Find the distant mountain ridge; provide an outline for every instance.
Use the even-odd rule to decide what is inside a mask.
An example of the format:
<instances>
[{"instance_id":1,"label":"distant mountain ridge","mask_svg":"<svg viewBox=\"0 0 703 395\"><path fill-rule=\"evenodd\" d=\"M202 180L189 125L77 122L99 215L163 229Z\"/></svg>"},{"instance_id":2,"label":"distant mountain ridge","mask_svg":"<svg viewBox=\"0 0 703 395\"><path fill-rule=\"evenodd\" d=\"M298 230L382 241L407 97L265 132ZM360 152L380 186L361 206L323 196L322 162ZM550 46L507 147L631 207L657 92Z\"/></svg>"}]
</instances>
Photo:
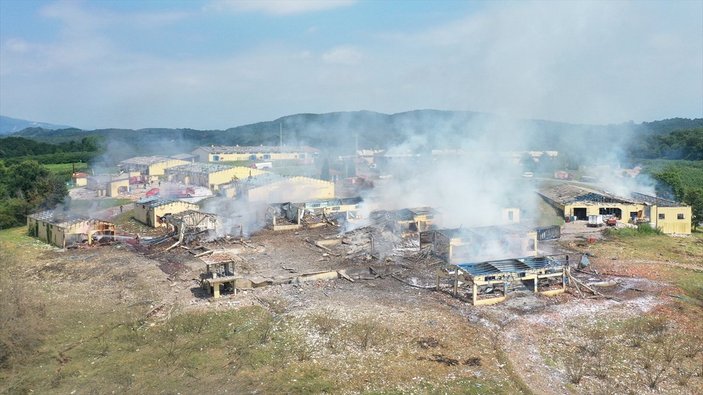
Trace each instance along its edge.
<instances>
[{"instance_id":1,"label":"distant mountain ridge","mask_svg":"<svg viewBox=\"0 0 703 395\"><path fill-rule=\"evenodd\" d=\"M543 120L522 120L484 113L465 111L415 110L393 114L387 114L369 111L338 112L318 114L307 113L290 115L271 120L219 130L169 129L152 128L135 130L127 129L101 129L89 131L73 128L50 130L34 127L25 129L13 135L54 143L80 139L89 136L99 136L105 139L108 150L115 158L138 154L170 154L189 151L200 145L277 145L282 131L283 142L288 145L305 144L342 154L353 152L355 148L385 148L396 147L413 149L458 148L468 141L489 140L501 150L526 149L538 150L571 148L575 151L606 144L614 145L621 144L634 135L666 134L674 130L703 128L703 119L674 118L660 121L611 125L583 125Z\"/></svg>"},{"instance_id":2,"label":"distant mountain ridge","mask_svg":"<svg viewBox=\"0 0 703 395\"><path fill-rule=\"evenodd\" d=\"M31 121L3 116L0 115L0 135L7 135L12 134L18 132L27 128L41 128L51 130L70 128L69 126L61 125L56 125L48 123Z\"/></svg>"}]
</instances>

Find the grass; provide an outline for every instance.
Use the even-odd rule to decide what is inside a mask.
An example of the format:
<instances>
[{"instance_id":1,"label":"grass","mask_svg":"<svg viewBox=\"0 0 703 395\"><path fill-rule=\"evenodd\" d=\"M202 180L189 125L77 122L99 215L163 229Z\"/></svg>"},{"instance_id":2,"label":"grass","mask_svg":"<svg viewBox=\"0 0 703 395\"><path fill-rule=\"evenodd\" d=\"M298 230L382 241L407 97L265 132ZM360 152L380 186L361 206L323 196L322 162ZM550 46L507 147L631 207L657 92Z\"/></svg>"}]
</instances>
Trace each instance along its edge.
<instances>
[{"instance_id":1,"label":"grass","mask_svg":"<svg viewBox=\"0 0 703 395\"><path fill-rule=\"evenodd\" d=\"M43 165L51 171L58 174L62 174L67 173L70 175L73 171L75 165L75 171L78 172L84 171L88 169L88 164L83 162L77 163L69 163L47 164Z\"/></svg>"},{"instance_id":2,"label":"grass","mask_svg":"<svg viewBox=\"0 0 703 395\"><path fill-rule=\"evenodd\" d=\"M67 182L71 180L72 173L75 165L75 172L84 172L88 170L88 164L84 162L79 162L77 163L69 163L47 164L42 165L47 168L53 173L57 175Z\"/></svg>"},{"instance_id":3,"label":"grass","mask_svg":"<svg viewBox=\"0 0 703 395\"><path fill-rule=\"evenodd\" d=\"M641 224L634 228L610 228L606 229L606 234L610 236L618 237L622 238L629 237L660 236L665 234L659 229L651 227L649 224Z\"/></svg>"},{"instance_id":4,"label":"grass","mask_svg":"<svg viewBox=\"0 0 703 395\"><path fill-rule=\"evenodd\" d=\"M675 168L681 172L681 179L685 188L698 188L703 187L703 161L672 160L659 159L655 160L643 160L644 171L651 174L661 171L670 166Z\"/></svg>"}]
</instances>

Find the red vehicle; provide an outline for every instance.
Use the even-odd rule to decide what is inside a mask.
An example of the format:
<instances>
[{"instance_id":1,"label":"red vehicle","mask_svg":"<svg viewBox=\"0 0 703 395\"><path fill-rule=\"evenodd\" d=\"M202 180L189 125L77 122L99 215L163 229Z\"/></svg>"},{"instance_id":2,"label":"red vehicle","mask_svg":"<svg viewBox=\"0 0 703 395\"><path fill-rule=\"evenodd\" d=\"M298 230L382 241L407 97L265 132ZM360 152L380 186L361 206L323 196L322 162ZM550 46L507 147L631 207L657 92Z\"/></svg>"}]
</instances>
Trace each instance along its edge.
<instances>
[{"instance_id":1,"label":"red vehicle","mask_svg":"<svg viewBox=\"0 0 703 395\"><path fill-rule=\"evenodd\" d=\"M194 196L195 195L195 191L194 188L190 187L188 187L183 190L179 190L176 194L177 197L182 198L189 198Z\"/></svg>"},{"instance_id":2,"label":"red vehicle","mask_svg":"<svg viewBox=\"0 0 703 395\"><path fill-rule=\"evenodd\" d=\"M146 192L146 197L149 197L158 196L160 192L160 189L158 188L153 188Z\"/></svg>"}]
</instances>

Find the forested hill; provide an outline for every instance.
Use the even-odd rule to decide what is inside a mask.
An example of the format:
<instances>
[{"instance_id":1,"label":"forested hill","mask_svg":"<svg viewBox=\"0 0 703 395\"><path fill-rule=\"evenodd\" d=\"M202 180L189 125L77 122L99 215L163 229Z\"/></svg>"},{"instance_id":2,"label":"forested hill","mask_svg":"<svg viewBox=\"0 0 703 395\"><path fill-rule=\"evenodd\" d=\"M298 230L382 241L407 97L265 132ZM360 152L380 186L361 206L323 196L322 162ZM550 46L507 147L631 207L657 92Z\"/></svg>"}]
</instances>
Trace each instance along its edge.
<instances>
[{"instance_id":1,"label":"forested hill","mask_svg":"<svg viewBox=\"0 0 703 395\"><path fill-rule=\"evenodd\" d=\"M145 153L161 153L166 154L188 151L199 145L243 145L278 144L280 132L285 144L305 144L322 148L330 148L340 152L353 152L354 147L367 148L387 148L410 142L409 148L438 148L457 147L467 140L491 139L500 143L506 149L578 149L598 143L616 145L631 141L634 135L641 139L656 135L664 135L676 130L695 130L703 127L703 119L689 119L677 118L638 124L628 123L613 125L580 125L540 120L516 120L484 113L430 110L417 110L408 112L389 114L365 111L289 115L275 120L234 127L226 130L161 129L103 129L87 131L78 129L47 130L40 128L28 128L14 135L46 142L56 143L78 140L90 136L100 136L107 142L109 151L126 155Z\"/></svg>"}]
</instances>

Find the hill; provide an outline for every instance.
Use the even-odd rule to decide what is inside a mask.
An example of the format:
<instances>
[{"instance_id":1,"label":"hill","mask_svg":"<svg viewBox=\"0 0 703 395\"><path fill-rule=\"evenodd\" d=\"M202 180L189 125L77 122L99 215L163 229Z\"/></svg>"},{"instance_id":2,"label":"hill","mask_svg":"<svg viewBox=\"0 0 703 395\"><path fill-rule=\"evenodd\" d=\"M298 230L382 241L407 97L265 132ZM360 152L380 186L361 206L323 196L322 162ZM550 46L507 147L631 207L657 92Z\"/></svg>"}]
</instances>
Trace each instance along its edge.
<instances>
[{"instance_id":1,"label":"hill","mask_svg":"<svg viewBox=\"0 0 703 395\"><path fill-rule=\"evenodd\" d=\"M0 116L0 135L6 135L21 131L22 130L28 128L40 128L50 130L61 129L68 128L68 126L63 126L40 122L31 121L3 116Z\"/></svg>"},{"instance_id":2,"label":"hill","mask_svg":"<svg viewBox=\"0 0 703 395\"><path fill-rule=\"evenodd\" d=\"M281 133L285 144L305 144L341 153L351 153L356 148L385 148L394 147L412 149L457 148L467 141L490 141L492 145L499 144L504 150L559 150L584 151L586 147L629 146L633 136L646 136L666 134L674 130L695 128L703 124L703 119L672 119L639 124L627 123L612 125L582 125L542 120L518 120L491 114L462 111L415 110L393 114L386 114L368 111L339 112L320 114L295 114L268 121L239 126L223 130L168 129L101 129L89 131L72 128L49 131L43 128L30 128L20 131L16 136L54 143L78 140L90 136L98 136L108 141L108 150L116 158L135 154L150 153L168 154L189 151L200 145L257 145L278 144Z\"/></svg>"}]
</instances>

